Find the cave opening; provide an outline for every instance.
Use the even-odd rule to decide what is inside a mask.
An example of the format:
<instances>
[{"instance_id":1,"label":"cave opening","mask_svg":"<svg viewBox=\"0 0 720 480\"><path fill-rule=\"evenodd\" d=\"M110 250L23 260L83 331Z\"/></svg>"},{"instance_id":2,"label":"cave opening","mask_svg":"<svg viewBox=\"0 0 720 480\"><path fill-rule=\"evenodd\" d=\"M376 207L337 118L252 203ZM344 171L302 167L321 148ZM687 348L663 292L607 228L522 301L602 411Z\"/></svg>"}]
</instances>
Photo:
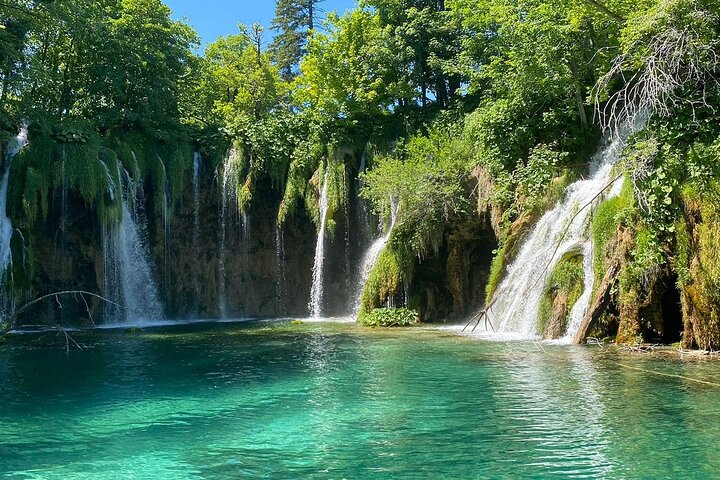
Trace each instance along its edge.
<instances>
[{"instance_id":1,"label":"cave opening","mask_svg":"<svg viewBox=\"0 0 720 480\"><path fill-rule=\"evenodd\" d=\"M684 325L682 312L680 291L677 287L677 277L675 276L668 279L668 287L662 295L661 302L663 326L662 341L665 344L670 344L678 342L682 339Z\"/></svg>"}]
</instances>

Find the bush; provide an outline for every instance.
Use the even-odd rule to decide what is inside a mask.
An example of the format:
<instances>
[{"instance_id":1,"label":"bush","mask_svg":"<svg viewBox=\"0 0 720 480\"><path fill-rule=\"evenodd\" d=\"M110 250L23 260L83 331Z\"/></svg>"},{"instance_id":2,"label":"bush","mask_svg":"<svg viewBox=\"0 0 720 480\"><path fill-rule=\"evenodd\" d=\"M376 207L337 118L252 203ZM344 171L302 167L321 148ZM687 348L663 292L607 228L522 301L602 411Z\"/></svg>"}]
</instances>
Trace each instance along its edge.
<instances>
[{"instance_id":1,"label":"bush","mask_svg":"<svg viewBox=\"0 0 720 480\"><path fill-rule=\"evenodd\" d=\"M360 321L364 326L379 327L402 327L411 325L415 323L419 322L419 316L416 311L403 308L377 308L361 316Z\"/></svg>"}]
</instances>

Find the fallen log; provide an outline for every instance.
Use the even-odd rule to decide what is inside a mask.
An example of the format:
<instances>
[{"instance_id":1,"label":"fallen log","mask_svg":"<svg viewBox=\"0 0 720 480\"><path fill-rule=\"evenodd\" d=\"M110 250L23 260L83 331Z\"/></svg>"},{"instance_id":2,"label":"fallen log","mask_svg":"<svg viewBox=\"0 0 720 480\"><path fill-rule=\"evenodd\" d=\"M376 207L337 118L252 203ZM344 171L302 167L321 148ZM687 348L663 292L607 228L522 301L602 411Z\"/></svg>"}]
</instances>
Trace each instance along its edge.
<instances>
[{"instance_id":1,"label":"fallen log","mask_svg":"<svg viewBox=\"0 0 720 480\"><path fill-rule=\"evenodd\" d=\"M617 283L620 272L632 245L632 238L622 230L618 230L615 254L610 261L605 274L599 286L592 303L573 339L573 344L582 344L586 343L589 333L606 310L613 298L612 292Z\"/></svg>"}]
</instances>

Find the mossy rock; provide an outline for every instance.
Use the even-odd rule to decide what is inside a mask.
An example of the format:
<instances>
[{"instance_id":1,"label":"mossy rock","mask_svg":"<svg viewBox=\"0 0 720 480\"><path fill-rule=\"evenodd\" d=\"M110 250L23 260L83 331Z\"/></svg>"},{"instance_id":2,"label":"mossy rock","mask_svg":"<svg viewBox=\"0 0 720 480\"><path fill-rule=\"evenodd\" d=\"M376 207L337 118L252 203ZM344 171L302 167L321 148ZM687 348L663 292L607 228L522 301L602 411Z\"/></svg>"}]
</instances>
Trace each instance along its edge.
<instances>
[{"instance_id":1,"label":"mossy rock","mask_svg":"<svg viewBox=\"0 0 720 480\"><path fill-rule=\"evenodd\" d=\"M573 307L584 291L584 279L583 256L575 253L564 256L553 269L546 285L541 301L538 322L538 333L547 339L556 339L562 337L567 330L569 318Z\"/></svg>"}]
</instances>

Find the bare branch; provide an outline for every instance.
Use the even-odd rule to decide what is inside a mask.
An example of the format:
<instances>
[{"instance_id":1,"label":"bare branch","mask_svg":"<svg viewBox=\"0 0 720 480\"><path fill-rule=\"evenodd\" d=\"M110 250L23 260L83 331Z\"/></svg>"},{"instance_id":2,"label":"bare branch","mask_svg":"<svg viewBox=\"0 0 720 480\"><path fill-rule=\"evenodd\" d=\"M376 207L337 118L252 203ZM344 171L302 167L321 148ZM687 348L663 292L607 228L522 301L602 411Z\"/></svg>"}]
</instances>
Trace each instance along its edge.
<instances>
[{"instance_id":1,"label":"bare branch","mask_svg":"<svg viewBox=\"0 0 720 480\"><path fill-rule=\"evenodd\" d=\"M127 307L117 303L100 295L90 292L79 290L70 290L51 293L37 298L27 303L15 311L0 324L0 336L5 335L16 326L18 317L33 306L45 300L54 298L61 308L62 308L59 298L61 296L78 295L82 296L89 314L90 310L84 297L85 295L99 299L105 302L123 309L132 310ZM95 324L91 315L91 321ZM61 330L63 328L58 326Z\"/></svg>"},{"instance_id":2,"label":"bare branch","mask_svg":"<svg viewBox=\"0 0 720 480\"><path fill-rule=\"evenodd\" d=\"M717 38L709 42L703 35L700 28L685 24L667 27L656 33L649 39L644 37L637 40L627 48L625 53L616 58L608 72L598 81L593 90L596 103L596 112L602 117L601 121L605 128L612 129L641 115L656 115L669 118L675 108L681 105L690 105L693 121L696 121L696 109L701 108L715 109L707 100L708 87L720 87L716 74L720 66L719 42ZM718 15L696 7L687 16L701 25L711 25L717 23ZM605 105L601 107L601 96L616 78L622 79L623 87L611 95ZM686 95L687 90L701 92L700 97ZM641 69L636 69L638 51L642 61ZM664 10L660 9L656 15L665 15Z\"/></svg>"}]
</instances>

